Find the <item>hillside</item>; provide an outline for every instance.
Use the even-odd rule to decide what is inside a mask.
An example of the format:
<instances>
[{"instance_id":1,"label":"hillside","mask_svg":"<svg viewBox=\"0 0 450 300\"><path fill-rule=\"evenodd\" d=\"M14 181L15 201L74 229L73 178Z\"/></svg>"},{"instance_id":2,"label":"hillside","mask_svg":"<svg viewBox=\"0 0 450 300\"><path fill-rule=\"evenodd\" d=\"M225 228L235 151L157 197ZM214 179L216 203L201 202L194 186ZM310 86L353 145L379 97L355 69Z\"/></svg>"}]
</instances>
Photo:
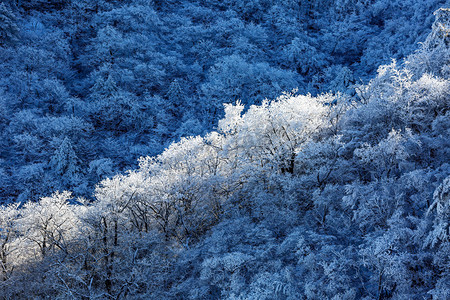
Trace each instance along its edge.
<instances>
[{"instance_id":1,"label":"hillside","mask_svg":"<svg viewBox=\"0 0 450 300\"><path fill-rule=\"evenodd\" d=\"M439 1L406 2L358 1L331 1L286 9L304 2L280 1L257 1L244 5L237 1L208 1L185 3L174 1L33 1L0 3L0 59L4 75L0 80L0 125L2 129L0 181L5 204L0 209L0 299L440 299L450 298L450 8L435 8ZM331 26L352 24L350 20L366 20L360 30L380 29L361 43L361 51L339 50L319 41ZM306 36L317 42L314 55L304 50L296 52L303 60L282 64L282 38L294 40ZM402 16L412 31L397 41L392 59L383 64L384 48L378 42L396 38L389 23ZM304 20L305 36L290 27L290 22L270 23L262 10L270 7ZM361 84L325 72L335 68L363 77ZM203 36L208 48L193 62L193 42ZM256 44L211 45L245 35ZM354 39L361 36L347 27L335 38L344 44L349 40L337 37L344 31ZM410 13L418 18L433 8L435 12L416 24ZM304 62L325 64L307 70ZM221 37L212 24L219 23L225 35ZM415 35L422 43L404 45ZM69 36L55 25L74 29ZM380 19L366 15L375 11L380 13ZM285 85L290 79L299 89ZM406 8L395 15L396 5ZM133 168L134 155L141 156ZM88 13L74 14L76 8ZM240 33L229 33L239 27Z\"/></svg>"},{"instance_id":2,"label":"hillside","mask_svg":"<svg viewBox=\"0 0 450 300\"><path fill-rule=\"evenodd\" d=\"M264 99L273 99L296 88L299 94L317 95L324 92L340 92L355 96L354 85L366 83L374 76L379 65L390 63L391 59L401 60L416 50L419 42L424 42L434 19L432 13L440 7L449 7L448 0L413 1L359 0L293 1L257 0L243 3L235 0L220 1L78 0L3 0L0 14L0 203L35 201L58 190L71 190L76 195L92 199L95 184L103 179L136 167L138 157L159 154L174 141L186 136L201 135L216 129L218 120L224 116L223 103L234 103L238 100L247 107L261 104Z\"/></svg>"}]
</instances>

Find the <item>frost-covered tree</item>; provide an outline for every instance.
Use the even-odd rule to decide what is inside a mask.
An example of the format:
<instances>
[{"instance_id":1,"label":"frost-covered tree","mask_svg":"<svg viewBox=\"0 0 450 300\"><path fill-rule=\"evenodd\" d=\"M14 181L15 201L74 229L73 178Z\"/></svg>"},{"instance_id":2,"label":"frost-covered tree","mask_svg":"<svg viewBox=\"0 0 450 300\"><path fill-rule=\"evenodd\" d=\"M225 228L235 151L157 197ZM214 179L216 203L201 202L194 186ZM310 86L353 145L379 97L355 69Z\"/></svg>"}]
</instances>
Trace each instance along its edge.
<instances>
[{"instance_id":1,"label":"frost-covered tree","mask_svg":"<svg viewBox=\"0 0 450 300\"><path fill-rule=\"evenodd\" d=\"M448 176L434 192L433 197L433 202L429 208L428 214L434 214L435 218L433 231L430 232L430 235L427 239L426 243L433 247L440 243L444 244L449 243L450 231L450 224L448 223L449 213L449 207L450 203L449 199L450 195L450 179Z\"/></svg>"},{"instance_id":2,"label":"frost-covered tree","mask_svg":"<svg viewBox=\"0 0 450 300\"><path fill-rule=\"evenodd\" d=\"M17 222L19 223L20 233L24 235L25 241L24 248L28 248L29 254L35 253L45 257L55 251L59 251L68 252L69 243L78 228L73 212L70 207L68 200L72 198L69 192L62 193L56 193L50 197L45 197L36 203L26 203Z\"/></svg>"},{"instance_id":3,"label":"frost-covered tree","mask_svg":"<svg viewBox=\"0 0 450 300\"><path fill-rule=\"evenodd\" d=\"M327 66L327 58L321 53L317 50L315 46L311 44L311 42L305 34L305 37L293 39L292 42L283 49L283 53L285 61L285 65L289 65L291 67L295 67L296 71L300 74L305 75L312 75L316 73Z\"/></svg>"},{"instance_id":4,"label":"frost-covered tree","mask_svg":"<svg viewBox=\"0 0 450 300\"><path fill-rule=\"evenodd\" d=\"M166 96L169 103L168 104L168 109L173 115L176 119L180 119L183 113L183 108L186 109L186 97L178 80L176 79L170 83Z\"/></svg>"},{"instance_id":5,"label":"frost-covered tree","mask_svg":"<svg viewBox=\"0 0 450 300\"><path fill-rule=\"evenodd\" d=\"M448 52L450 45L449 37L450 27L450 23L449 19L450 13L450 8L441 8L434 13L435 17L435 20L433 24L432 31L424 42L421 49L415 54L408 59L408 63L418 76L419 76L426 72L436 75L443 75L444 77L449 75L448 67L450 60Z\"/></svg>"},{"instance_id":6,"label":"frost-covered tree","mask_svg":"<svg viewBox=\"0 0 450 300\"><path fill-rule=\"evenodd\" d=\"M15 16L8 8L4 3L0 3L0 45L5 45L9 43L17 41L19 33L19 29L17 25L17 20Z\"/></svg>"},{"instance_id":7,"label":"frost-covered tree","mask_svg":"<svg viewBox=\"0 0 450 300\"><path fill-rule=\"evenodd\" d=\"M246 105L259 104L264 98L273 98L278 95L283 91L289 91L295 88L297 84L293 73L286 71L270 67L268 64L262 63L251 64L241 57L237 55L233 55L224 58L209 70L208 75L208 81L202 85L201 89L205 99L204 105L208 111L214 114L221 115L222 103L233 103L239 100Z\"/></svg>"},{"instance_id":8,"label":"frost-covered tree","mask_svg":"<svg viewBox=\"0 0 450 300\"><path fill-rule=\"evenodd\" d=\"M19 204L10 204L9 206L0 206L0 256L1 280L4 281L8 280L14 270L14 266L15 262L12 254L17 246L18 245L14 245L14 239L16 239L19 234L17 230L16 224L19 214L18 208Z\"/></svg>"},{"instance_id":9,"label":"frost-covered tree","mask_svg":"<svg viewBox=\"0 0 450 300\"><path fill-rule=\"evenodd\" d=\"M76 154L72 146L72 144L69 138L65 137L59 146L55 151L50 163L51 163L55 173L60 176L64 176L66 182L75 182L77 179L77 175L79 171L79 159Z\"/></svg>"}]
</instances>

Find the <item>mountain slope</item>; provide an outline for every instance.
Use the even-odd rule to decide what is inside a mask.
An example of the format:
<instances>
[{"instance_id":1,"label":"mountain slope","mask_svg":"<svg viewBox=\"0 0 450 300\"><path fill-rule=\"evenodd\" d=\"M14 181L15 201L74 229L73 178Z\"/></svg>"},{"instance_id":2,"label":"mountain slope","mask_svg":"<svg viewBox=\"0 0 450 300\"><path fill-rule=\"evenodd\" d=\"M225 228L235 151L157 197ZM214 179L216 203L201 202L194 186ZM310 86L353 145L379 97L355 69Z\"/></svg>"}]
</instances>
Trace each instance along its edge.
<instances>
[{"instance_id":1,"label":"mountain slope","mask_svg":"<svg viewBox=\"0 0 450 300\"><path fill-rule=\"evenodd\" d=\"M138 169L101 181L96 189L94 202L74 198L66 191L21 206L2 207L0 240L3 270L0 296L4 298L46 297L59 298L276 299L410 299L419 297L445 299L450 291L449 233L450 145L449 9L437 10L432 31L421 48L401 64L395 62L379 67L377 76L368 83L357 88L358 96L324 94L316 97L288 94L246 109L239 103L225 105L225 117L219 121L217 129L204 136L183 138L155 157L141 158Z\"/></svg>"}]
</instances>

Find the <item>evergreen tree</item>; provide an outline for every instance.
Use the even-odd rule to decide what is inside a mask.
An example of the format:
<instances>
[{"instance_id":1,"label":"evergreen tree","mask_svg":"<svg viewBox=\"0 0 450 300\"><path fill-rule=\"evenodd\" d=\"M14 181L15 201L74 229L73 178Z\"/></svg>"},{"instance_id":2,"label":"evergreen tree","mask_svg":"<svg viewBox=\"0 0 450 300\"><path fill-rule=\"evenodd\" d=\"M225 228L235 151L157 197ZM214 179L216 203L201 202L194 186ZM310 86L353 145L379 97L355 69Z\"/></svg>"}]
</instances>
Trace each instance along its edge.
<instances>
[{"instance_id":1,"label":"evergreen tree","mask_svg":"<svg viewBox=\"0 0 450 300\"><path fill-rule=\"evenodd\" d=\"M63 181L65 182L72 183L77 180L76 176L79 171L79 160L72 146L72 144L69 138L65 137L61 144L56 150L50 162L55 173L59 176L63 176Z\"/></svg>"},{"instance_id":2,"label":"evergreen tree","mask_svg":"<svg viewBox=\"0 0 450 300\"><path fill-rule=\"evenodd\" d=\"M181 119L183 112L184 108L183 105L185 101L185 96L180 84L178 80L176 79L171 82L168 90L166 95L168 102L168 110L172 113L173 117L179 120Z\"/></svg>"}]
</instances>

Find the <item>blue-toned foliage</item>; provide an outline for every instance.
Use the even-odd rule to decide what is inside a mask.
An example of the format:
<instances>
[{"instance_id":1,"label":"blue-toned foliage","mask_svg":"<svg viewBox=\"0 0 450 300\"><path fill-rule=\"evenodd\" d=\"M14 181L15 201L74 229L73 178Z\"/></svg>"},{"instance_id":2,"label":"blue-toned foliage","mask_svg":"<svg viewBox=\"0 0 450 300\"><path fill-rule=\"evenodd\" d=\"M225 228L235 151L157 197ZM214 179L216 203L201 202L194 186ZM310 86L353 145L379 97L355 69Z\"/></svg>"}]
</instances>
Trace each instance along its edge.
<instances>
[{"instance_id":1,"label":"blue-toned foliage","mask_svg":"<svg viewBox=\"0 0 450 300\"><path fill-rule=\"evenodd\" d=\"M450 297L450 13L448 1L329 0L325 1L258 0L250 1L202 1L10 0L0 3L0 263L0 299L446 299Z\"/></svg>"}]
</instances>

